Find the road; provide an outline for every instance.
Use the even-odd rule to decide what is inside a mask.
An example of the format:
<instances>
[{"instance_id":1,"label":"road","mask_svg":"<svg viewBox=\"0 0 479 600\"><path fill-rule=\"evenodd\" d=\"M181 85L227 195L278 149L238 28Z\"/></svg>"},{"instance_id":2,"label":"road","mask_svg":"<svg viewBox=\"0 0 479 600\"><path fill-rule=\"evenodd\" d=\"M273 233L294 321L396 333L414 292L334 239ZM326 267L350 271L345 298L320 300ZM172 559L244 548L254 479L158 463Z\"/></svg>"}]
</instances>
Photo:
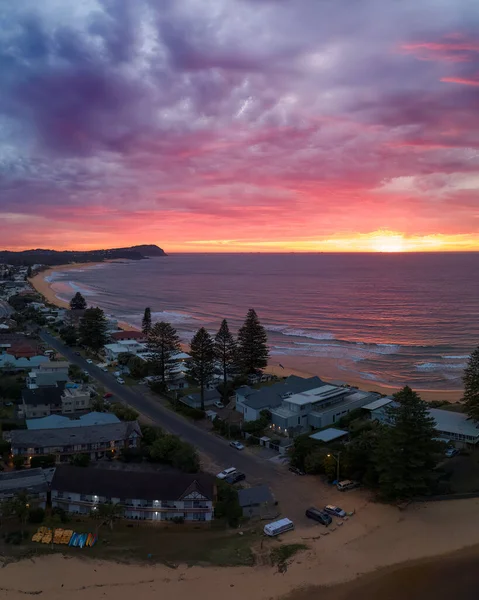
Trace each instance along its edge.
<instances>
[{"instance_id":1,"label":"road","mask_svg":"<svg viewBox=\"0 0 479 600\"><path fill-rule=\"evenodd\" d=\"M245 473L250 484L268 484L280 504L282 514L304 525L312 523L304 517L304 510L309 506L319 506L334 502L335 498L345 499L330 486L326 486L316 477L297 477L283 466L261 457L248 450L240 451L230 447L228 441L202 429L138 391L118 383L112 374L101 371L96 365L87 363L85 359L60 341L46 332L41 332L41 339L61 354L70 362L79 366L93 378L114 394L115 399L127 404L168 432L178 435L184 440L192 444L199 451L209 456L220 469L232 466Z\"/></svg>"},{"instance_id":2,"label":"road","mask_svg":"<svg viewBox=\"0 0 479 600\"><path fill-rule=\"evenodd\" d=\"M280 468L273 463L247 452L241 452L230 447L227 441L199 428L176 413L155 402L140 392L118 383L112 374L101 371L96 365L87 363L83 357L79 356L70 348L57 339L46 332L41 332L41 339L60 353L70 362L79 366L106 388L113 393L116 399L129 405L161 427L195 446L198 450L207 454L223 468L234 465L238 469L248 474L248 478L271 479Z\"/></svg>"}]
</instances>

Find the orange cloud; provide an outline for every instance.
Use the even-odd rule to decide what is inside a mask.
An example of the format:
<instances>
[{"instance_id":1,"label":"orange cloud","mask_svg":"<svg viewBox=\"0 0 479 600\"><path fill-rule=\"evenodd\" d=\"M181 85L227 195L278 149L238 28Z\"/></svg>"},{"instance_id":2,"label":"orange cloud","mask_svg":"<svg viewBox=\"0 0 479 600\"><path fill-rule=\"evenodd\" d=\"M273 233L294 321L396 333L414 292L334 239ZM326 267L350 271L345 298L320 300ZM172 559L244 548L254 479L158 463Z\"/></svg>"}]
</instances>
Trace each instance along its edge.
<instances>
[{"instance_id":1,"label":"orange cloud","mask_svg":"<svg viewBox=\"0 0 479 600\"><path fill-rule=\"evenodd\" d=\"M465 85L475 86L479 86L479 80L475 80L471 79L455 77L443 77L440 81L444 82L460 84Z\"/></svg>"}]
</instances>

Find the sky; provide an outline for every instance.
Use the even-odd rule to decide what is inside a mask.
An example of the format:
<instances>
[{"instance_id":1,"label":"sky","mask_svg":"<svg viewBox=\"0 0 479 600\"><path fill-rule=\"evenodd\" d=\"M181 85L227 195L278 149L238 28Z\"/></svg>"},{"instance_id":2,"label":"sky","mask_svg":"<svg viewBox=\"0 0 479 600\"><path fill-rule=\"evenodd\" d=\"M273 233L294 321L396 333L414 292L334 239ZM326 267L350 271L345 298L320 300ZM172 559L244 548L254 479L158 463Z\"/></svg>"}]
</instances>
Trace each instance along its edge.
<instances>
[{"instance_id":1,"label":"sky","mask_svg":"<svg viewBox=\"0 0 479 600\"><path fill-rule=\"evenodd\" d=\"M167 0L0 0L0 248L17 250L29 248L86 249L155 243L169 252L479 250L479 0Z\"/></svg>"}]
</instances>

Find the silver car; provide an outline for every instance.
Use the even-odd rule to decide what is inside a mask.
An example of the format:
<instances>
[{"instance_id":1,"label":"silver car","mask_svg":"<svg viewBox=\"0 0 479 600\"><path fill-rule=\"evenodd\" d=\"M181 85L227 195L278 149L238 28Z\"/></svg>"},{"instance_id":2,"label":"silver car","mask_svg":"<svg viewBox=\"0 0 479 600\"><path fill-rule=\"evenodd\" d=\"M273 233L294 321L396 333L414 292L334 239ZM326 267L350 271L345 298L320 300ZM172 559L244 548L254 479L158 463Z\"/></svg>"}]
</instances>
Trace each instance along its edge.
<instances>
[{"instance_id":1,"label":"silver car","mask_svg":"<svg viewBox=\"0 0 479 600\"><path fill-rule=\"evenodd\" d=\"M323 511L330 515L336 517L340 517L342 518L346 516L346 512L342 509L339 507L332 505L326 505Z\"/></svg>"}]
</instances>

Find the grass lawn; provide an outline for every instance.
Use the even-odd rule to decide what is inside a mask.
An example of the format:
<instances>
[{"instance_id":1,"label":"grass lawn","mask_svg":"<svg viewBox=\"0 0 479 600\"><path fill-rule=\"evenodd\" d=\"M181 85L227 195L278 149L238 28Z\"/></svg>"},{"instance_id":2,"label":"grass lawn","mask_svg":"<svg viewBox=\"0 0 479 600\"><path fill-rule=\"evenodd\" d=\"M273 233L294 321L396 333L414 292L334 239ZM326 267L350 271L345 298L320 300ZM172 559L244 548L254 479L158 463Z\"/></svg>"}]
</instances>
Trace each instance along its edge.
<instances>
[{"instance_id":1,"label":"grass lawn","mask_svg":"<svg viewBox=\"0 0 479 600\"><path fill-rule=\"evenodd\" d=\"M219 528L218 526L193 528L180 525L169 527L139 525L129 522L116 523L112 531L106 526L100 527L98 543L92 548L72 548L60 545L54 546L54 551L63 553L67 555L124 562L148 562L163 563L173 566L181 563L191 564L225 566L250 566L254 564L254 554L252 548L260 539L262 532L259 526L256 530L246 531L241 535L236 531ZM4 540L0 537L0 556L20 557L51 552L51 547L29 541L39 526L28 525L26 529L29 534L27 541L17 546L5 544ZM78 523L73 520L61 527L79 532L95 532L98 521L82 521ZM14 529L20 529L17 522Z\"/></svg>"}]
</instances>

